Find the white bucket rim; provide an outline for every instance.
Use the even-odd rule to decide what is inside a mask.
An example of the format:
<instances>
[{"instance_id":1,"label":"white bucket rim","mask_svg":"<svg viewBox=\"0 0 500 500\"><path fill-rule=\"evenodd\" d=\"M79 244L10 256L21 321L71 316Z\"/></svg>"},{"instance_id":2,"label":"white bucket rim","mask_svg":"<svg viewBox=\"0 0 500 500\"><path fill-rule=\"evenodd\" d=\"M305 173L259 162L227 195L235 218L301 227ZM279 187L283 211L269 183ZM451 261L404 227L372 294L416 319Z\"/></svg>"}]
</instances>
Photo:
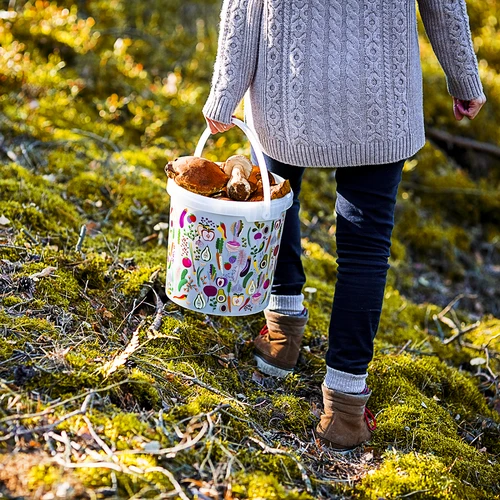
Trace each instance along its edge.
<instances>
[{"instance_id":1,"label":"white bucket rim","mask_svg":"<svg viewBox=\"0 0 500 500\"><path fill-rule=\"evenodd\" d=\"M197 194L187 190L178 185L173 179L169 179L167 183L167 191L171 198L171 203L181 202L185 205L192 209L202 210L216 214L225 215L229 215L237 217L245 217L248 221L269 220L273 220L278 218L282 212L287 210L293 204L293 193L291 192L281 198L271 200L271 204L267 219L264 218L265 202L237 201L222 200ZM282 183L282 177L272 174L278 181Z\"/></svg>"}]
</instances>

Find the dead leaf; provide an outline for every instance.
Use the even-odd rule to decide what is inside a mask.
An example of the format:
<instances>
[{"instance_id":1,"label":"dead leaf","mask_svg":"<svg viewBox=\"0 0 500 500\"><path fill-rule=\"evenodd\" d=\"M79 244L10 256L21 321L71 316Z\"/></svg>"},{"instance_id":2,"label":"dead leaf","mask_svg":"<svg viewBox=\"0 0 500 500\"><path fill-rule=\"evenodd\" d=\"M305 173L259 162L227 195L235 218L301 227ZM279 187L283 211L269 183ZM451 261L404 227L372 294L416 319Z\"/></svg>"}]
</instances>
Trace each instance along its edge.
<instances>
[{"instance_id":1,"label":"dead leaf","mask_svg":"<svg viewBox=\"0 0 500 500\"><path fill-rule=\"evenodd\" d=\"M44 278L50 276L53 272L57 270L57 268L55 267L49 266L37 273L30 275L30 278L36 281L42 278Z\"/></svg>"},{"instance_id":2,"label":"dead leaf","mask_svg":"<svg viewBox=\"0 0 500 500\"><path fill-rule=\"evenodd\" d=\"M261 385L262 385L263 381L264 381L265 377L261 375L258 371L254 371L252 375L252 381L253 381Z\"/></svg>"},{"instance_id":3,"label":"dead leaf","mask_svg":"<svg viewBox=\"0 0 500 500\"><path fill-rule=\"evenodd\" d=\"M1 216L0 214L0 225L1 225L5 226L10 224L11 221L6 217L2 214Z\"/></svg>"},{"instance_id":4,"label":"dead leaf","mask_svg":"<svg viewBox=\"0 0 500 500\"><path fill-rule=\"evenodd\" d=\"M126 363L130 356L140 347L139 338L140 325L134 332L130 341L124 351L119 354L113 361L106 363L103 367L103 371L107 377L109 376Z\"/></svg>"}]
</instances>

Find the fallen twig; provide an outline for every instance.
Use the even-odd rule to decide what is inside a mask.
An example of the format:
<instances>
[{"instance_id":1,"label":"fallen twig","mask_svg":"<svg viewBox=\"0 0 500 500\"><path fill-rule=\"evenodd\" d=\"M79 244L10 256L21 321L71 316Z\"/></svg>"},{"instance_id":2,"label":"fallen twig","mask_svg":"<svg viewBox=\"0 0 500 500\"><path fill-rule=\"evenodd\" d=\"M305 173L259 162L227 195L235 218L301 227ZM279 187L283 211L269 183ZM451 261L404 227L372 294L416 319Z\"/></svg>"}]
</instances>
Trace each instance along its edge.
<instances>
[{"instance_id":1,"label":"fallen twig","mask_svg":"<svg viewBox=\"0 0 500 500\"><path fill-rule=\"evenodd\" d=\"M92 397L92 394L88 394L83 403L82 404L81 408L67 414L62 417L55 422L43 426L37 427L31 429L15 430L10 432L4 436L0 437L0 441L6 441L12 438L34 433L37 434L43 434L54 429L59 425L65 421L75 416L85 414Z\"/></svg>"},{"instance_id":2,"label":"fallen twig","mask_svg":"<svg viewBox=\"0 0 500 500\"><path fill-rule=\"evenodd\" d=\"M7 422L13 420L17 420L30 419L44 416L51 413L57 408L65 405L73 401L83 398L87 398L95 394L107 391L124 384L131 383L145 384L150 382L126 379L119 382L111 384L103 388L90 390L78 395L73 396L63 401L51 405L42 411L41 412L19 415L21 414L11 415L0 419L0 423ZM10 390L8 386L5 382L2 382L2 386Z\"/></svg>"},{"instance_id":3,"label":"fallen twig","mask_svg":"<svg viewBox=\"0 0 500 500\"><path fill-rule=\"evenodd\" d=\"M179 444L173 447L154 450L145 449L137 450L126 450L122 452L118 452L117 455L122 454L128 455L131 454L138 454L159 455L164 456L168 458L174 458L178 452L194 447L204 436L208 430L209 426L208 422L204 422L201 429L198 433L193 439L189 438L186 442Z\"/></svg>"},{"instance_id":4,"label":"fallen twig","mask_svg":"<svg viewBox=\"0 0 500 500\"><path fill-rule=\"evenodd\" d=\"M249 406L249 404L241 401L203 382L196 377L192 376L179 372L165 368L164 367L164 371L172 375L177 376L183 379L208 390L214 393L232 401L242 406Z\"/></svg>"},{"instance_id":5,"label":"fallen twig","mask_svg":"<svg viewBox=\"0 0 500 500\"><path fill-rule=\"evenodd\" d=\"M80 229L78 242L77 243L75 249L76 252L81 252L82 247L86 234L86 225L82 225Z\"/></svg>"},{"instance_id":6,"label":"fallen twig","mask_svg":"<svg viewBox=\"0 0 500 500\"><path fill-rule=\"evenodd\" d=\"M447 339L443 340L443 345L446 345L452 342L460 337L466 333L467 333L479 327L481 323L482 322L478 321L473 324L472 324L461 330L456 331L456 333Z\"/></svg>"},{"instance_id":7,"label":"fallen twig","mask_svg":"<svg viewBox=\"0 0 500 500\"><path fill-rule=\"evenodd\" d=\"M141 328L144 324L145 320L142 320L138 326L134 331L131 338L124 351L123 351L116 357L112 361L105 364L102 369L106 377L107 377L116 371L127 362L128 358L140 347L139 340L139 336Z\"/></svg>"}]
</instances>

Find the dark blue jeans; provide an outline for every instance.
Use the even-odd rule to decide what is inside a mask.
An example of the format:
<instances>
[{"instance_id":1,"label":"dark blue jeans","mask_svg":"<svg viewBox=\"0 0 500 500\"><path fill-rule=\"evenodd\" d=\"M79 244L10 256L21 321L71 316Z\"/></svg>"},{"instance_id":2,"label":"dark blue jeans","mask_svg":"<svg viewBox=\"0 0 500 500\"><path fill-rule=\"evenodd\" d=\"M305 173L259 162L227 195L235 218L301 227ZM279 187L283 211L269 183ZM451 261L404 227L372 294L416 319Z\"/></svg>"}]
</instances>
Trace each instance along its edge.
<instances>
[{"instance_id":1,"label":"dark blue jeans","mask_svg":"<svg viewBox=\"0 0 500 500\"><path fill-rule=\"evenodd\" d=\"M353 374L364 374L373 356L373 342L378 328L384 295L390 250L397 190L401 179L404 160L389 164L338 168L336 172L337 198L335 209L337 216L336 239L338 271L329 330L329 346L326 357L327 366ZM272 291L276 295L299 295L306 280L301 261L301 242L299 212L300 206L299 195L305 168L285 164L266 156L269 170L289 180L294 193L294 202L291 208L287 211Z\"/></svg>"}]
</instances>

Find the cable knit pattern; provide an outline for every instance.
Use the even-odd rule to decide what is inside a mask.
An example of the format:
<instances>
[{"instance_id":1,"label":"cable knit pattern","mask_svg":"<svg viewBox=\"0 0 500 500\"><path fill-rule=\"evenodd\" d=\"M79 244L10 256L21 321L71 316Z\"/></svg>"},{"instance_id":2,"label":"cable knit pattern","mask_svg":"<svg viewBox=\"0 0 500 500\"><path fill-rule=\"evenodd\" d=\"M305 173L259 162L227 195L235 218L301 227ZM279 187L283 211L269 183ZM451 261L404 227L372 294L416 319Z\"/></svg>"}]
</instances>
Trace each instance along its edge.
<instances>
[{"instance_id":1,"label":"cable knit pattern","mask_svg":"<svg viewBox=\"0 0 500 500\"><path fill-rule=\"evenodd\" d=\"M246 91L250 88L253 119L260 142L268 155L286 163L304 166L353 166L394 162L412 156L425 143L422 102L421 66L418 56L418 38L416 28L416 6L413 0L223 0L218 52L210 94L203 111L206 117L229 124L233 112ZM460 99L472 99L482 94L476 58L473 50L465 0L417 0L427 34L445 73L450 94Z\"/></svg>"},{"instance_id":2,"label":"cable knit pattern","mask_svg":"<svg viewBox=\"0 0 500 500\"><path fill-rule=\"evenodd\" d=\"M404 2L391 2L391 11L393 22L393 30L392 31L394 39L393 46L393 62L395 105L395 137L405 136L408 132L409 128L407 102L407 71L406 64L409 59L409 54L410 46L408 42L408 22Z\"/></svg>"},{"instance_id":3,"label":"cable knit pattern","mask_svg":"<svg viewBox=\"0 0 500 500\"><path fill-rule=\"evenodd\" d=\"M268 132L273 131L274 137L278 140L285 141L285 132L282 125L283 121L283 81L284 65L282 56L284 44L284 31L279 23L279 19L283 16L283 3L289 0L277 0L268 4L268 15L269 21L266 34L267 54L267 83L265 93L265 106L267 110Z\"/></svg>"},{"instance_id":4,"label":"cable knit pattern","mask_svg":"<svg viewBox=\"0 0 500 500\"><path fill-rule=\"evenodd\" d=\"M384 98L383 63L382 26L382 19L380 15L382 9L381 2L384 0L375 0L366 2L366 13L364 21L364 36L366 71L367 110L366 139L368 142L384 140L384 132L382 119L384 115Z\"/></svg>"},{"instance_id":5,"label":"cable knit pattern","mask_svg":"<svg viewBox=\"0 0 500 500\"><path fill-rule=\"evenodd\" d=\"M305 104L305 74L306 58L308 51L306 44L307 32L308 32L309 0L287 0L290 2L291 22L289 61L289 99L288 126L291 141L297 145L303 146L307 145L306 117L308 113Z\"/></svg>"},{"instance_id":6,"label":"cable knit pattern","mask_svg":"<svg viewBox=\"0 0 500 500\"><path fill-rule=\"evenodd\" d=\"M341 91L341 75L340 71L342 30L344 28L342 24L343 18L341 0L330 0L329 5L329 14L327 27L329 36L327 48L328 54L328 106L324 108L328 111L330 126L330 141L336 144L344 142L342 116L339 96Z\"/></svg>"},{"instance_id":7,"label":"cable knit pattern","mask_svg":"<svg viewBox=\"0 0 500 500\"><path fill-rule=\"evenodd\" d=\"M346 112L347 128L347 138L352 143L357 143L361 142L361 134L363 131L361 123L361 115L362 109L359 104L361 99L360 92L363 90L361 86L361 72L363 68L360 63L361 57L360 50L361 40L360 42L359 24L362 13L363 0L346 0L345 5L346 33L345 31L345 47L346 57L343 66L345 73L344 85L347 108Z\"/></svg>"},{"instance_id":8,"label":"cable knit pattern","mask_svg":"<svg viewBox=\"0 0 500 500\"><path fill-rule=\"evenodd\" d=\"M326 25L327 21L326 14L327 9L323 0L311 0L310 58L309 65L311 67L318 68L318 71L311 71L309 83L309 104L311 112L307 113L308 125L312 142L320 145L325 143L327 137L325 130L324 114L325 98L327 91L326 81L327 81L326 60L324 47L325 41Z\"/></svg>"}]
</instances>

